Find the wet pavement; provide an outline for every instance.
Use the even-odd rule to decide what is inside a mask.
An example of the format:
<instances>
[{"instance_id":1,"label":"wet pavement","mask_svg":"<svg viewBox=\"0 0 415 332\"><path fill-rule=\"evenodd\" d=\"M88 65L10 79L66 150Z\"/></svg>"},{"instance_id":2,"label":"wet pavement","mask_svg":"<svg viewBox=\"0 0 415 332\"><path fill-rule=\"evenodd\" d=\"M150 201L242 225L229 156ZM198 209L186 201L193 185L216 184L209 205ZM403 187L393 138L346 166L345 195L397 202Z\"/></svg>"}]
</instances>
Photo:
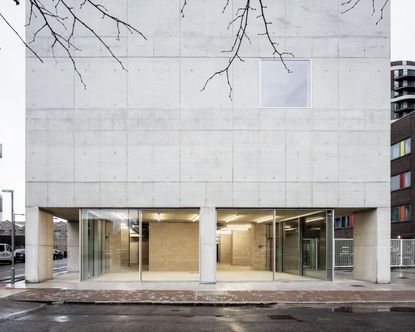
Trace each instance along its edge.
<instances>
[{"instance_id":1,"label":"wet pavement","mask_svg":"<svg viewBox=\"0 0 415 332\"><path fill-rule=\"evenodd\" d=\"M170 305L166 306L158 305L119 305L51 304L39 307L27 312L22 311L17 315L0 321L0 331L74 331L78 332L87 331L231 331L241 332L246 331L346 331L354 330L359 331L412 331L415 325L414 307L408 306L386 306L382 305L370 306L366 305L352 306L325 305L291 306L283 305L241 306L186 306ZM4 307L8 304L0 302L0 307Z\"/></svg>"}]
</instances>

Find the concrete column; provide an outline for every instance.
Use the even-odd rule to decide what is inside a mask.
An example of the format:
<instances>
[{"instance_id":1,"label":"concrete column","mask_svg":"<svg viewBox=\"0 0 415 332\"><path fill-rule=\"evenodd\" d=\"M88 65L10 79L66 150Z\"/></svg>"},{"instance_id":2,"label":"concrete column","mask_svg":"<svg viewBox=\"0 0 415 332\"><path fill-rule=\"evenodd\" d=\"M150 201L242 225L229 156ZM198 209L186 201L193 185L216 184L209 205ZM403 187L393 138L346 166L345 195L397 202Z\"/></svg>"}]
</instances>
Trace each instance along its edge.
<instances>
[{"instance_id":1,"label":"concrete column","mask_svg":"<svg viewBox=\"0 0 415 332\"><path fill-rule=\"evenodd\" d=\"M199 276L200 283L216 283L216 238L217 216L215 207L200 207L199 230L199 266L200 278Z\"/></svg>"},{"instance_id":2,"label":"concrete column","mask_svg":"<svg viewBox=\"0 0 415 332\"><path fill-rule=\"evenodd\" d=\"M79 248L79 221L68 221L67 226L67 246L68 268L68 272L79 272L80 261Z\"/></svg>"},{"instance_id":3,"label":"concrete column","mask_svg":"<svg viewBox=\"0 0 415 332\"><path fill-rule=\"evenodd\" d=\"M390 283L391 276L390 271L390 208L379 208L373 210L361 212L354 215L353 229L354 239L354 269L353 276L356 279L379 283Z\"/></svg>"},{"instance_id":4,"label":"concrete column","mask_svg":"<svg viewBox=\"0 0 415 332\"><path fill-rule=\"evenodd\" d=\"M26 222L25 245L26 250L25 277L26 281L34 283L42 282L53 278L53 216L50 214L40 210L36 207L28 207L26 210Z\"/></svg>"}]
</instances>

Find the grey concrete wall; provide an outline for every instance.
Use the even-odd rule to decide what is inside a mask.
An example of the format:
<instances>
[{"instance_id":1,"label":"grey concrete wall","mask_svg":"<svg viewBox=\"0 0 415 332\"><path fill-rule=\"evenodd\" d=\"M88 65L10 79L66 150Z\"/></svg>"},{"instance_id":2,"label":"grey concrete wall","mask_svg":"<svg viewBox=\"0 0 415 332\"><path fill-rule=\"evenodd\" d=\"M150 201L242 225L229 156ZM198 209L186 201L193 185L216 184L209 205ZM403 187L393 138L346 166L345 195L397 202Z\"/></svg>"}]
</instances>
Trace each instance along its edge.
<instances>
[{"instance_id":1,"label":"grey concrete wall","mask_svg":"<svg viewBox=\"0 0 415 332\"><path fill-rule=\"evenodd\" d=\"M238 4L235 0L222 16L223 0L203 0L187 5L185 18L180 18L179 11L182 1L156 0L146 3L125 0L115 2L105 1L105 6L145 32L149 42L122 31L120 41L115 40L116 28L96 17L98 29L121 58L128 71L124 71L100 46L81 29L76 29L76 39L83 47L76 60L87 86L85 90L74 74L72 64L57 50L55 60L48 46L50 41L40 32L35 48L44 58L44 65L28 53L27 62L27 205L46 207L197 207L206 205L224 207L389 207L389 11L378 26L374 25L369 2L344 15L340 14L338 1L279 0L268 4L267 9L271 32L282 50L292 51L296 58L312 59L312 109L259 109L259 58L273 56L265 38L256 35L263 29L253 15L249 29L253 44L245 43L241 52L246 62L237 62L232 70L233 100L229 100L224 76L212 81L205 92L199 92L206 79L228 62L223 52L231 46L234 31L225 29Z\"/></svg>"}]
</instances>

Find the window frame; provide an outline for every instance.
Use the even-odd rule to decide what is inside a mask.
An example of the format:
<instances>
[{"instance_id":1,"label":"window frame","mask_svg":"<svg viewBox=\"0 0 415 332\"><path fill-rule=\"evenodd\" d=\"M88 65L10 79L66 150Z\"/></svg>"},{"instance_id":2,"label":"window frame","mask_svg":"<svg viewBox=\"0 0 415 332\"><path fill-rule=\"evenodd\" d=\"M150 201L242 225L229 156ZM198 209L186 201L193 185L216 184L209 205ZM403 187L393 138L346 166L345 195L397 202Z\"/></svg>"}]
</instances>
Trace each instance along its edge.
<instances>
[{"instance_id":1,"label":"window frame","mask_svg":"<svg viewBox=\"0 0 415 332\"><path fill-rule=\"evenodd\" d=\"M312 91L313 87L312 84L313 66L313 62L311 58L283 58L286 63L288 68L289 68L288 62L293 61L305 61L309 62L308 75L309 75L308 86L308 106L294 107L270 106L262 106L262 65L263 61L272 61L281 63L281 59L274 57L262 57L258 59L259 63L259 81L258 88L259 86L258 99L259 103L258 108L261 109L312 109L313 107Z\"/></svg>"}]
</instances>

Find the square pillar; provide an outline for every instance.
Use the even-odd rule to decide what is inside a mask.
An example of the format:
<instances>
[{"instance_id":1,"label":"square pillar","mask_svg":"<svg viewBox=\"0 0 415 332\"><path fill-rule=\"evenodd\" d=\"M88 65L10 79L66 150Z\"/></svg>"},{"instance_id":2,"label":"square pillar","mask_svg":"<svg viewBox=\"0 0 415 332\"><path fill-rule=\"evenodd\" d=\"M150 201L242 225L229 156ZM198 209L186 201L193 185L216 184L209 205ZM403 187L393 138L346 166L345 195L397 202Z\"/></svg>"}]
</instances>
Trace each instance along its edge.
<instances>
[{"instance_id":1,"label":"square pillar","mask_svg":"<svg viewBox=\"0 0 415 332\"><path fill-rule=\"evenodd\" d=\"M354 244L354 268L353 275L355 279L379 283L390 283L391 278L390 265L390 208L378 208L373 210L356 213L354 216L353 228Z\"/></svg>"},{"instance_id":2,"label":"square pillar","mask_svg":"<svg viewBox=\"0 0 415 332\"><path fill-rule=\"evenodd\" d=\"M215 207L200 207L199 230L199 271L200 275L199 279L200 283L216 283L216 237L217 219L217 215Z\"/></svg>"},{"instance_id":3,"label":"square pillar","mask_svg":"<svg viewBox=\"0 0 415 332\"><path fill-rule=\"evenodd\" d=\"M26 251L25 276L26 282L37 283L45 281L53 278L53 216L50 214L40 210L38 207L28 207L26 210L26 221L25 244Z\"/></svg>"},{"instance_id":4,"label":"square pillar","mask_svg":"<svg viewBox=\"0 0 415 332\"><path fill-rule=\"evenodd\" d=\"M68 221L67 226L67 248L68 268L68 272L79 272L79 258L80 260L79 251L79 221Z\"/></svg>"}]
</instances>

